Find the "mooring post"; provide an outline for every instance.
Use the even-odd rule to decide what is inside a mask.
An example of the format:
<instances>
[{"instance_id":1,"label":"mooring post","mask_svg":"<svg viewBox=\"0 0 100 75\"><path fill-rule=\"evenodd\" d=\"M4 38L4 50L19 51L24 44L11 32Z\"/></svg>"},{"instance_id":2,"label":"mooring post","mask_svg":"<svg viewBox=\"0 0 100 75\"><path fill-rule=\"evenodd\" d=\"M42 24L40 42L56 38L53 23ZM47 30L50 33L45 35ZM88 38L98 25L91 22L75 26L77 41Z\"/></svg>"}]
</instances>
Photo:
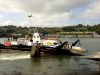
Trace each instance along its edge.
<instances>
[{"instance_id":1,"label":"mooring post","mask_svg":"<svg viewBox=\"0 0 100 75\"><path fill-rule=\"evenodd\" d=\"M33 45L32 44L31 55L29 56L34 57L40 57L40 45L41 44L37 43Z\"/></svg>"}]
</instances>

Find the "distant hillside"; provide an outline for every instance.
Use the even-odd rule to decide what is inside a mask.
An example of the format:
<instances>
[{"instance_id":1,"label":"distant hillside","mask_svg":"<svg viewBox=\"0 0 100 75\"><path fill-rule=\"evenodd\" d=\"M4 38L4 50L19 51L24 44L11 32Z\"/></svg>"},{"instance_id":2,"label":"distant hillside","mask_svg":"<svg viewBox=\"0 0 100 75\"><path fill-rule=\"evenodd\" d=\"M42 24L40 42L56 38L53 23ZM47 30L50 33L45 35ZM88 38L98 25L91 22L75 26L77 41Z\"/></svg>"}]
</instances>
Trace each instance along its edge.
<instances>
[{"instance_id":1,"label":"distant hillside","mask_svg":"<svg viewBox=\"0 0 100 75\"><path fill-rule=\"evenodd\" d=\"M7 37L16 36L11 34L20 34L21 37L23 37L27 34L30 34L34 32L35 31L37 31L44 34L64 34L64 32L68 32L66 33L68 34L72 32L83 32L81 33L90 32L97 32L95 33L100 34L100 24L95 25L91 26L92 25L85 25L80 24L71 26L59 27L50 27L52 28L46 27L41 27L43 28L37 27L29 27L15 26L14 25L2 26L0 28L0 36L3 37Z\"/></svg>"}]
</instances>

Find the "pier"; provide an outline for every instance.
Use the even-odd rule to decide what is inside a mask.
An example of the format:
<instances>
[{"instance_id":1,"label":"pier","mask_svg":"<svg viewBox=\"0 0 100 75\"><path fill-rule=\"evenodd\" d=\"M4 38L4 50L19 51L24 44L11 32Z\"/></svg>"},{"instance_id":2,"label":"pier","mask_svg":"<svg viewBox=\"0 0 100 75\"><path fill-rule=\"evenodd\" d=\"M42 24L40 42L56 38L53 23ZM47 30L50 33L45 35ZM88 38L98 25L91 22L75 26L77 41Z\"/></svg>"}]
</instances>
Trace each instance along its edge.
<instances>
[{"instance_id":1,"label":"pier","mask_svg":"<svg viewBox=\"0 0 100 75\"><path fill-rule=\"evenodd\" d=\"M95 53L85 57L87 59L93 60L98 62L99 66L99 74L100 72L100 52L97 52Z\"/></svg>"}]
</instances>

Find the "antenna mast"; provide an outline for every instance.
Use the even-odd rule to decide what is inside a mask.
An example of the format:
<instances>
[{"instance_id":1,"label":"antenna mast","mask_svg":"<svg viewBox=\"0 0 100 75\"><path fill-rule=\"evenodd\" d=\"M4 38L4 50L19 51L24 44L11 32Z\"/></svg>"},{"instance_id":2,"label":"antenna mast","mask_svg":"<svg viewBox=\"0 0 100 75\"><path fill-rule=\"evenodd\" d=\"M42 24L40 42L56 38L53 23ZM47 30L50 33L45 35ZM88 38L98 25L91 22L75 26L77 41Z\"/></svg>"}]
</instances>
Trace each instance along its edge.
<instances>
[{"instance_id":1,"label":"antenna mast","mask_svg":"<svg viewBox=\"0 0 100 75\"><path fill-rule=\"evenodd\" d=\"M32 17L32 15L28 15L30 27L32 23L31 19ZM31 32L31 30L29 26L28 34L32 33Z\"/></svg>"}]
</instances>

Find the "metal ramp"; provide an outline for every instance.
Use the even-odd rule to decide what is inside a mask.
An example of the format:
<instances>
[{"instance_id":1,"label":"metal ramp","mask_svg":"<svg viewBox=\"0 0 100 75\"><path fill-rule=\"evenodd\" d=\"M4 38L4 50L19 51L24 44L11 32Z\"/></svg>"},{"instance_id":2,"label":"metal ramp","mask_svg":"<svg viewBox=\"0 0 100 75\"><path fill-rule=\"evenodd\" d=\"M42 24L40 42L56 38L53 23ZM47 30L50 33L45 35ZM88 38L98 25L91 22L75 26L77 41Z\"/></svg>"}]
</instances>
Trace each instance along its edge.
<instances>
[{"instance_id":1,"label":"metal ramp","mask_svg":"<svg viewBox=\"0 0 100 75\"><path fill-rule=\"evenodd\" d=\"M100 52L96 52L92 54L84 57L85 58L91 60L97 61L99 65L99 73L100 71Z\"/></svg>"}]
</instances>

